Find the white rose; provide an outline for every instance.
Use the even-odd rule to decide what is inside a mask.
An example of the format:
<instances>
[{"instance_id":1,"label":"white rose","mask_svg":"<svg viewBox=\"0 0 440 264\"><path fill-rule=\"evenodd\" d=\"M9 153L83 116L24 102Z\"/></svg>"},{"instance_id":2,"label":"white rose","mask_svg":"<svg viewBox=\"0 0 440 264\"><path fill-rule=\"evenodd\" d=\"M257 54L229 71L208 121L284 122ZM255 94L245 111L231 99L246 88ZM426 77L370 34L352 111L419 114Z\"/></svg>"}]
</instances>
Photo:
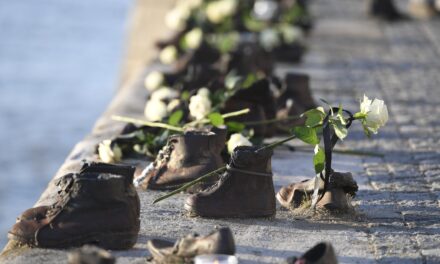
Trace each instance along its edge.
<instances>
[{"instance_id":1,"label":"white rose","mask_svg":"<svg viewBox=\"0 0 440 264\"><path fill-rule=\"evenodd\" d=\"M170 101L167 106L167 111L170 113L176 109L180 104L180 100L178 99L174 99Z\"/></svg>"},{"instance_id":2,"label":"white rose","mask_svg":"<svg viewBox=\"0 0 440 264\"><path fill-rule=\"evenodd\" d=\"M297 27L288 25L281 27L281 33L285 42L288 44L291 44L295 42L296 41L303 41L303 34L302 30Z\"/></svg>"},{"instance_id":3,"label":"white rose","mask_svg":"<svg viewBox=\"0 0 440 264\"><path fill-rule=\"evenodd\" d=\"M370 132L377 134L379 128L383 126L387 123L388 119L388 112L387 107L383 100L376 99L370 100L365 94L363 100L360 104L360 109L362 114L366 115L363 124L366 129Z\"/></svg>"},{"instance_id":4,"label":"white rose","mask_svg":"<svg viewBox=\"0 0 440 264\"><path fill-rule=\"evenodd\" d=\"M111 163L116 162L121 160L122 156L122 152L120 148L117 144L110 144L113 142L110 140L105 140L98 144L98 153L99 157L103 162L107 163Z\"/></svg>"},{"instance_id":5,"label":"white rose","mask_svg":"<svg viewBox=\"0 0 440 264\"><path fill-rule=\"evenodd\" d=\"M241 146L252 146L252 143L245 137L241 134L240 133L236 133L231 135L229 140L227 143L227 148L229 153L232 153L236 147Z\"/></svg>"},{"instance_id":6,"label":"white rose","mask_svg":"<svg viewBox=\"0 0 440 264\"><path fill-rule=\"evenodd\" d=\"M208 88L204 87L202 88L200 88L197 93L197 94L202 96L207 97L209 98L210 92Z\"/></svg>"},{"instance_id":7,"label":"white rose","mask_svg":"<svg viewBox=\"0 0 440 264\"><path fill-rule=\"evenodd\" d=\"M208 97L201 95L198 94L193 96L190 99L189 107L190 115L196 119L196 120L200 120L204 118L210 113L211 109L211 102Z\"/></svg>"},{"instance_id":8,"label":"white rose","mask_svg":"<svg viewBox=\"0 0 440 264\"><path fill-rule=\"evenodd\" d=\"M151 100L167 100L174 99L179 97L179 91L172 89L168 87L160 87L162 88L158 89L151 94Z\"/></svg>"},{"instance_id":9,"label":"white rose","mask_svg":"<svg viewBox=\"0 0 440 264\"><path fill-rule=\"evenodd\" d=\"M190 10L184 6L182 5L178 5L173 9L166 14L165 18L165 22L166 26L172 30L178 31L183 29L190 14Z\"/></svg>"},{"instance_id":10,"label":"white rose","mask_svg":"<svg viewBox=\"0 0 440 264\"><path fill-rule=\"evenodd\" d=\"M171 64L176 61L178 53L176 47L170 45L161 50L159 57L160 61L164 64Z\"/></svg>"},{"instance_id":11,"label":"white rose","mask_svg":"<svg viewBox=\"0 0 440 264\"><path fill-rule=\"evenodd\" d=\"M168 115L167 106L163 101L154 99L150 99L147 103L145 107L144 114L147 120L152 122L156 121L160 121Z\"/></svg>"},{"instance_id":12,"label":"white rose","mask_svg":"<svg viewBox=\"0 0 440 264\"><path fill-rule=\"evenodd\" d=\"M218 1L211 2L207 5L206 10L206 15L209 21L215 24L220 23L225 17L233 15L236 10L237 6L237 0L220 0Z\"/></svg>"},{"instance_id":13,"label":"white rose","mask_svg":"<svg viewBox=\"0 0 440 264\"><path fill-rule=\"evenodd\" d=\"M278 5L275 1L269 0L265 0L263 1L256 1L253 8L254 15L259 19L262 20L267 21L273 18L276 13L278 9Z\"/></svg>"},{"instance_id":14,"label":"white rose","mask_svg":"<svg viewBox=\"0 0 440 264\"><path fill-rule=\"evenodd\" d=\"M273 48L277 47L280 43L281 42L277 31L273 29L267 29L263 31L262 31L259 36L259 41L263 48L269 51L273 50Z\"/></svg>"},{"instance_id":15,"label":"white rose","mask_svg":"<svg viewBox=\"0 0 440 264\"><path fill-rule=\"evenodd\" d=\"M193 49L197 49L200 45L202 41L203 37L203 33L201 29L199 28L195 28L193 29L187 33L186 34L184 38L186 44L188 48Z\"/></svg>"},{"instance_id":16,"label":"white rose","mask_svg":"<svg viewBox=\"0 0 440 264\"><path fill-rule=\"evenodd\" d=\"M144 83L147 90L151 92L159 88L163 83L165 79L163 74L161 72L155 71L153 71L149 73L145 79Z\"/></svg>"}]
</instances>

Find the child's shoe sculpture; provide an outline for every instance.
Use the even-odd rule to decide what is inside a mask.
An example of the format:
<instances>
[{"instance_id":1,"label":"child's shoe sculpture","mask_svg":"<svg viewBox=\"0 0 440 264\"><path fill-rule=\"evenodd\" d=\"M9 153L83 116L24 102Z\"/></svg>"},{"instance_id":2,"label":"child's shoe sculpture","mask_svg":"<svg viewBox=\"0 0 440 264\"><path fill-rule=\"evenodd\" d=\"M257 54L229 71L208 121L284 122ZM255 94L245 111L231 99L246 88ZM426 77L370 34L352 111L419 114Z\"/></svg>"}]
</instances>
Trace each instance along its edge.
<instances>
[{"instance_id":1,"label":"child's shoe sculpture","mask_svg":"<svg viewBox=\"0 0 440 264\"><path fill-rule=\"evenodd\" d=\"M172 190L178 188L183 184L194 180L203 175L220 168L223 164L221 153L225 146L226 138L226 129L216 129L215 132L209 131L188 131L183 134L170 136L166 145L159 153L156 159L141 177L146 177L141 184L144 189L163 190ZM214 177L209 181L203 185L197 185L188 192L194 192L204 188L207 184L215 182L216 178Z\"/></svg>"},{"instance_id":2,"label":"child's shoe sculpture","mask_svg":"<svg viewBox=\"0 0 440 264\"><path fill-rule=\"evenodd\" d=\"M189 235L176 241L175 243L163 240L155 239L148 241L147 247L152 255L154 263L166 264L175 263L192 263L194 257L198 255L209 254L220 254L235 255L235 245L232 233L230 229L226 227L223 227L204 237L199 237L197 234L193 235Z\"/></svg>"},{"instance_id":3,"label":"child's shoe sculpture","mask_svg":"<svg viewBox=\"0 0 440 264\"><path fill-rule=\"evenodd\" d=\"M59 195L57 201L50 206L43 206L26 211L8 233L9 239L31 246L54 248L63 248L79 246L86 244L94 244L107 249L127 249L132 247L136 242L140 224L140 207L139 198L132 183L134 171L133 167L109 165L87 167L79 173L71 173L59 178L56 184L59 188Z\"/></svg>"},{"instance_id":4,"label":"child's shoe sculpture","mask_svg":"<svg viewBox=\"0 0 440 264\"><path fill-rule=\"evenodd\" d=\"M275 197L271 166L271 157L273 153L271 149L266 149L258 151L256 147L240 146L235 148L231 156L231 161L227 167L227 171L223 174L218 182L208 190L188 197L185 203L185 209L192 215L217 218L224 217L266 217L275 215Z\"/></svg>"},{"instance_id":5,"label":"child's shoe sculpture","mask_svg":"<svg viewBox=\"0 0 440 264\"><path fill-rule=\"evenodd\" d=\"M347 195L354 197L358 189L358 186L350 173L345 173L333 172L330 176L330 180L328 188L321 200L317 203L317 207L325 208L332 211L337 210L343 211L348 209L350 206L348 198L347 200ZM308 199L310 200L314 190L314 184L315 178L297 183L293 183L289 185L282 187L276 196L277 199L284 208L299 208L303 202ZM322 194L324 186L323 181L320 180L319 193Z\"/></svg>"}]
</instances>

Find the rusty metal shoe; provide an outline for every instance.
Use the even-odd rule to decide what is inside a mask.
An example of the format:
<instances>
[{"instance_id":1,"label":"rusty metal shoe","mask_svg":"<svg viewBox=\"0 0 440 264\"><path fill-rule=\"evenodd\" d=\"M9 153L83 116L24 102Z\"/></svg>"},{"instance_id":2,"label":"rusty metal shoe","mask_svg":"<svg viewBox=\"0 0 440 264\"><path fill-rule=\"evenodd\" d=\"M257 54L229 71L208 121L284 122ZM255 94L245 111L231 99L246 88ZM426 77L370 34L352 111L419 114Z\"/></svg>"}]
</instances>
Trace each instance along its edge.
<instances>
[{"instance_id":1,"label":"rusty metal shoe","mask_svg":"<svg viewBox=\"0 0 440 264\"><path fill-rule=\"evenodd\" d=\"M317 204L317 206L331 211L338 210L342 211L347 210L350 206L348 198L347 200L347 195L354 197L358 189L357 183L354 180L351 173L345 173L333 172L331 175L328 189L321 199ZM292 208L299 208L303 202L312 196L314 189L314 178L297 183L293 183L289 185L282 187L276 196L277 199L282 206L289 209ZM320 181L319 194L322 194L324 186L323 181Z\"/></svg>"},{"instance_id":2,"label":"rusty metal shoe","mask_svg":"<svg viewBox=\"0 0 440 264\"><path fill-rule=\"evenodd\" d=\"M312 93L310 89L310 78L308 74L296 73L288 73L285 78L286 86L286 94L283 96L292 99L303 108L307 110L314 108L316 108L316 104L313 98Z\"/></svg>"},{"instance_id":3,"label":"rusty metal shoe","mask_svg":"<svg viewBox=\"0 0 440 264\"><path fill-rule=\"evenodd\" d=\"M83 161L80 169L78 172L79 174L90 173L103 173L116 174L126 178L127 181L130 181L133 177L132 167L128 166L121 166L98 162L91 162ZM47 210L51 207L47 206L39 206L32 208L26 210L17 217L16 222L23 220L32 220L39 221L46 217ZM65 181L60 179L55 181L55 186L57 187L56 199L61 199L63 194L63 190ZM69 175L65 177L70 177Z\"/></svg>"},{"instance_id":4,"label":"rusty metal shoe","mask_svg":"<svg viewBox=\"0 0 440 264\"><path fill-rule=\"evenodd\" d=\"M308 179L310 180L305 180L298 183L293 183L289 185L282 187L277 194L276 197L278 201L283 207L288 208L296 208L300 207L303 202L313 193L314 187L314 179ZM321 184L320 189L322 190L324 184Z\"/></svg>"},{"instance_id":5,"label":"rusty metal shoe","mask_svg":"<svg viewBox=\"0 0 440 264\"><path fill-rule=\"evenodd\" d=\"M68 264L114 264L116 261L114 257L107 251L98 247L90 245L86 245L74 250L68 253Z\"/></svg>"},{"instance_id":6,"label":"rusty metal shoe","mask_svg":"<svg viewBox=\"0 0 440 264\"><path fill-rule=\"evenodd\" d=\"M348 196L354 197L358 189L358 186L356 182L353 178L351 173L348 172L346 173L333 172L330 176L330 180L329 184L328 189L323 196L321 200L317 203L317 207L324 208L331 211L344 211L350 208L351 206L349 199L347 199L347 195Z\"/></svg>"},{"instance_id":7,"label":"rusty metal shoe","mask_svg":"<svg viewBox=\"0 0 440 264\"><path fill-rule=\"evenodd\" d=\"M174 242L156 239L148 241L147 246L153 258L153 263L168 264L193 263L193 258L198 255L207 254L220 254L235 255L235 245L233 236L231 231L228 227L223 227L206 236L202 237L196 234L187 236Z\"/></svg>"},{"instance_id":8,"label":"rusty metal shoe","mask_svg":"<svg viewBox=\"0 0 440 264\"><path fill-rule=\"evenodd\" d=\"M178 188L183 184L194 180L206 174L223 166L223 162L221 153L225 146L227 129L217 129L212 131L187 131L183 134L170 136L167 143L157 156L156 160L147 167L142 175L135 180L140 183L142 189L163 190L172 190ZM216 181L216 177L202 184L197 185L186 191L191 192L200 191L208 185L212 184Z\"/></svg>"},{"instance_id":9,"label":"rusty metal shoe","mask_svg":"<svg viewBox=\"0 0 440 264\"><path fill-rule=\"evenodd\" d=\"M306 252L299 258L295 257L291 257L287 259L286 264L337 264L338 262L337 257L334 250L332 245L328 242L321 242L310 249Z\"/></svg>"},{"instance_id":10,"label":"rusty metal shoe","mask_svg":"<svg viewBox=\"0 0 440 264\"><path fill-rule=\"evenodd\" d=\"M58 179L56 184L59 188L59 200L50 206L43 206L38 209L29 211L13 226L8 235L9 239L34 247L65 248L79 246L86 244L95 244L107 249L128 249L135 244L140 225L140 207L139 198L132 183L134 171L133 167L100 164L96 166L88 166L79 173L70 173ZM112 172L102 172L103 169ZM31 213L36 213L33 219Z\"/></svg>"},{"instance_id":11,"label":"rusty metal shoe","mask_svg":"<svg viewBox=\"0 0 440 264\"><path fill-rule=\"evenodd\" d=\"M370 0L369 3L369 15L376 18L386 21L392 22L404 20L408 19L408 17L400 12L396 6L394 2L394 0Z\"/></svg>"},{"instance_id":12,"label":"rusty metal shoe","mask_svg":"<svg viewBox=\"0 0 440 264\"><path fill-rule=\"evenodd\" d=\"M192 216L197 216L217 218L226 217L267 217L275 215L275 196L272 175L271 162L272 150L268 149L261 150L257 152L258 147L240 146L235 149L231 156L231 160L227 167L227 171L223 174L218 182L208 190L191 196L186 201L184 207Z\"/></svg>"}]
</instances>

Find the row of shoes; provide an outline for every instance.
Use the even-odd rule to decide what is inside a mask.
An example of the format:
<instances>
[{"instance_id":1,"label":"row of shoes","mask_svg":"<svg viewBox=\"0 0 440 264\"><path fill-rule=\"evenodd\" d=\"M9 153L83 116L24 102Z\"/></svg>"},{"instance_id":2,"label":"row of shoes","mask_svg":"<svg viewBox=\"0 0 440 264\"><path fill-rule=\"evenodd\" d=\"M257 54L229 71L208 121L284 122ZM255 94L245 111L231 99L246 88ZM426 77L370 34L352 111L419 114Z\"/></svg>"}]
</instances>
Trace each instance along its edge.
<instances>
[{"instance_id":1,"label":"row of shoes","mask_svg":"<svg viewBox=\"0 0 440 264\"><path fill-rule=\"evenodd\" d=\"M236 251L234 239L232 232L228 227L222 227L217 229L205 236L200 236L197 234L190 234L174 242L166 240L155 239L148 241L147 247L151 254L146 262L160 264L172 264L197 263L197 259L209 255L222 256L230 258L234 258ZM338 264L337 257L331 244L327 242L321 242L310 249L300 257L289 257L283 263L290 264ZM96 246L87 245L72 251L68 255L68 264L113 264L117 261L109 252Z\"/></svg>"},{"instance_id":2,"label":"row of shoes","mask_svg":"<svg viewBox=\"0 0 440 264\"><path fill-rule=\"evenodd\" d=\"M409 17L401 12L400 12L394 0L370 0L369 13L371 16L388 21L396 21L405 20ZM411 16L415 18L424 19L431 18L440 15L440 0L410 0L408 4L408 11Z\"/></svg>"}]
</instances>

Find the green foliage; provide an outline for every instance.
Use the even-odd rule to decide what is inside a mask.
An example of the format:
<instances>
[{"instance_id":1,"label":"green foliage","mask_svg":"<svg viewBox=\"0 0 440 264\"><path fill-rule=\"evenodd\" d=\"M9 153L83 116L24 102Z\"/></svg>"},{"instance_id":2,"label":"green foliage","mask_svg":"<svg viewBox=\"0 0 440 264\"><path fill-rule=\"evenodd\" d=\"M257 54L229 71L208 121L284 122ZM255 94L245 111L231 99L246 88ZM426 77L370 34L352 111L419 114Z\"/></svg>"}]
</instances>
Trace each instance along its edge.
<instances>
[{"instance_id":1,"label":"green foliage","mask_svg":"<svg viewBox=\"0 0 440 264\"><path fill-rule=\"evenodd\" d=\"M183 112L182 110L178 110L174 112L170 115L170 116L168 120L168 124L174 126L178 126L180 121L181 121L183 116Z\"/></svg>"},{"instance_id":2,"label":"green foliage","mask_svg":"<svg viewBox=\"0 0 440 264\"><path fill-rule=\"evenodd\" d=\"M308 144L315 145L319 144L320 141L317 135L316 130L315 128L304 127L300 126L301 127L295 127L293 131L296 137L304 142Z\"/></svg>"},{"instance_id":3,"label":"green foliage","mask_svg":"<svg viewBox=\"0 0 440 264\"><path fill-rule=\"evenodd\" d=\"M320 110L315 108L303 113L306 117L307 118L305 124L308 127L312 128L317 126L322 125L323 121L325 117L325 113Z\"/></svg>"},{"instance_id":4,"label":"green foliage","mask_svg":"<svg viewBox=\"0 0 440 264\"><path fill-rule=\"evenodd\" d=\"M213 125L217 127L224 125L224 119L220 113L216 112L209 114L208 117L212 125Z\"/></svg>"},{"instance_id":5,"label":"green foliage","mask_svg":"<svg viewBox=\"0 0 440 264\"><path fill-rule=\"evenodd\" d=\"M315 149L315 153L313 158L313 162L316 175L317 174L323 171L325 166L325 154L324 150L317 145L316 145Z\"/></svg>"},{"instance_id":6,"label":"green foliage","mask_svg":"<svg viewBox=\"0 0 440 264\"><path fill-rule=\"evenodd\" d=\"M245 128L245 125L239 122L231 121L227 122L226 121L226 125L229 132L234 133L238 133L242 132Z\"/></svg>"}]
</instances>

